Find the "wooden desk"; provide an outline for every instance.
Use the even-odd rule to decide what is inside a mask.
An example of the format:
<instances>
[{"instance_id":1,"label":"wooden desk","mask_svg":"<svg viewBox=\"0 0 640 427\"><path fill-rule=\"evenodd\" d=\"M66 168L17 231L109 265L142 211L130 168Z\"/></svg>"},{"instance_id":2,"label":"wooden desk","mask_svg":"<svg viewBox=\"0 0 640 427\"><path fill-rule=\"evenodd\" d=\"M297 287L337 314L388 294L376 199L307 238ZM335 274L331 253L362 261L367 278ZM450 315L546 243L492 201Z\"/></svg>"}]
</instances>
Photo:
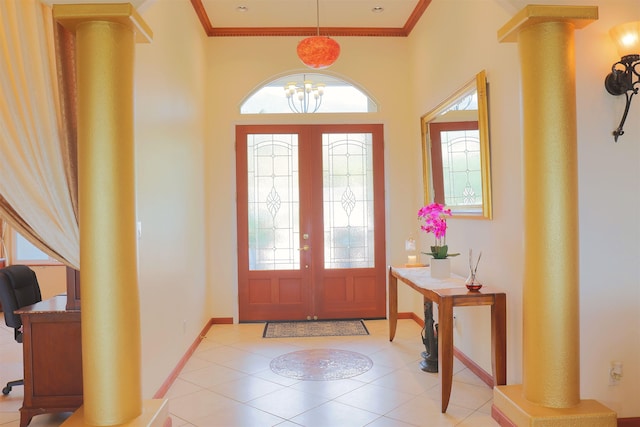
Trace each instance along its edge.
<instances>
[{"instance_id":1,"label":"wooden desk","mask_svg":"<svg viewBox=\"0 0 640 427\"><path fill-rule=\"evenodd\" d=\"M389 324L390 342L394 339L396 333L398 310L397 306L398 298L397 284L399 280L417 291L430 301L438 304L438 366L441 377L442 413L446 412L450 399L453 371L453 306L470 306L491 305L492 369L493 371L494 385L506 385L506 296L504 292L497 291L485 286L479 292L470 292L464 285L464 279L454 278L442 280L430 278L429 268L401 268L389 267Z\"/></svg>"},{"instance_id":2,"label":"wooden desk","mask_svg":"<svg viewBox=\"0 0 640 427\"><path fill-rule=\"evenodd\" d=\"M83 402L81 336L80 310L66 310L66 296L58 296L15 311L21 316L23 324L24 401L21 410L20 427L28 426L33 416L46 413L75 411Z\"/></svg>"}]
</instances>

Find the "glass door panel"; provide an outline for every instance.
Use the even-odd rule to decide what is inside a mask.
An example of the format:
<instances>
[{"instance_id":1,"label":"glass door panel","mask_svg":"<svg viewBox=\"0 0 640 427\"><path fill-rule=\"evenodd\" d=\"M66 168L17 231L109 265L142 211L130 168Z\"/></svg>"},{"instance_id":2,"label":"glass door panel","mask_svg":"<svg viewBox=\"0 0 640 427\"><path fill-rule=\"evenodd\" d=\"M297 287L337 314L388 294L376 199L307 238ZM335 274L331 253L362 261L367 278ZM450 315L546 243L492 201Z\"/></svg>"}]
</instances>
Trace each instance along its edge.
<instances>
[{"instance_id":1,"label":"glass door panel","mask_svg":"<svg viewBox=\"0 0 640 427\"><path fill-rule=\"evenodd\" d=\"M477 207L481 206L483 198L482 181L482 174L480 162L480 138L477 121L471 122L439 122L430 124L430 131L432 135L431 157L441 159L441 162L433 162L432 174L434 201L438 203L450 206L456 206Z\"/></svg>"},{"instance_id":2,"label":"glass door panel","mask_svg":"<svg viewBox=\"0 0 640 427\"><path fill-rule=\"evenodd\" d=\"M348 268L369 268L374 266L374 226L372 138L371 134L322 134L324 197L323 201L324 221L324 265L325 269Z\"/></svg>"},{"instance_id":3,"label":"glass door panel","mask_svg":"<svg viewBox=\"0 0 640 427\"><path fill-rule=\"evenodd\" d=\"M299 244L300 226L299 210L298 151L298 134L253 134L247 136L248 214L248 222L249 270L291 270L300 268Z\"/></svg>"},{"instance_id":4,"label":"glass door panel","mask_svg":"<svg viewBox=\"0 0 640 427\"><path fill-rule=\"evenodd\" d=\"M482 192L480 162L480 144L479 131L475 129L465 130L442 131L440 135L442 147L443 173L445 200L445 205L480 205L482 201Z\"/></svg>"}]
</instances>

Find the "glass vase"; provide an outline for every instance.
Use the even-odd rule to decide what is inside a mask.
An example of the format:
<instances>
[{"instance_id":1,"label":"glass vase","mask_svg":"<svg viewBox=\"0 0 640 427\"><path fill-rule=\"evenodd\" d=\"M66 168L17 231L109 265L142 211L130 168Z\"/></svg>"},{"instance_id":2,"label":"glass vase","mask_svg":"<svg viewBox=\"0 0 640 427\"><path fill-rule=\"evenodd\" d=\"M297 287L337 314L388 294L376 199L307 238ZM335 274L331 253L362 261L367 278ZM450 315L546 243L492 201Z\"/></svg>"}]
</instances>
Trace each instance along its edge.
<instances>
[{"instance_id":1,"label":"glass vase","mask_svg":"<svg viewBox=\"0 0 640 427\"><path fill-rule=\"evenodd\" d=\"M471 273L470 274L465 281L465 285L469 291L479 291L482 287L483 286L477 279L475 274Z\"/></svg>"}]
</instances>

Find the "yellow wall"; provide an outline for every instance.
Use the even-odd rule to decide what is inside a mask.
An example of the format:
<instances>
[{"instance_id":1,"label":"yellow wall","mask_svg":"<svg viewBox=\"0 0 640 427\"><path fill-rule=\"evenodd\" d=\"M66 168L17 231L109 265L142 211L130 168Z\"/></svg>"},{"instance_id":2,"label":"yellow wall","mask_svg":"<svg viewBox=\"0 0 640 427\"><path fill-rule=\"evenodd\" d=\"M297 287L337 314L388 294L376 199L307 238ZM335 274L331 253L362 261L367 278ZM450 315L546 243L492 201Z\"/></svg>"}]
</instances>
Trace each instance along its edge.
<instances>
[{"instance_id":1,"label":"yellow wall","mask_svg":"<svg viewBox=\"0 0 640 427\"><path fill-rule=\"evenodd\" d=\"M66 293L66 267L62 265L28 265L35 273L38 281L43 301L54 296Z\"/></svg>"},{"instance_id":2,"label":"yellow wall","mask_svg":"<svg viewBox=\"0 0 640 427\"><path fill-rule=\"evenodd\" d=\"M45 300L57 295L66 293L66 266L29 266L36 274L41 291L42 299Z\"/></svg>"}]
</instances>

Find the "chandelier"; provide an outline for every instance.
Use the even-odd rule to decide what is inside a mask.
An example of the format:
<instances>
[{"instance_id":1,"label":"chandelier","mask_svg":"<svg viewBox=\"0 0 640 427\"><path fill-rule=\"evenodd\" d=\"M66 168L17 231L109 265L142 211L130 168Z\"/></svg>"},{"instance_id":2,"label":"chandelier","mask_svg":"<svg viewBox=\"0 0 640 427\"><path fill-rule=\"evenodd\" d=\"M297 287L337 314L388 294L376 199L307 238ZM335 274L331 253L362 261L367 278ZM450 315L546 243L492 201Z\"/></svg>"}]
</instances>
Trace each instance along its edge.
<instances>
[{"instance_id":1,"label":"chandelier","mask_svg":"<svg viewBox=\"0 0 640 427\"><path fill-rule=\"evenodd\" d=\"M320 107L324 93L325 84L321 83L314 84L311 80L307 80L305 75L304 78L303 83L299 84L295 82L290 82L286 84L284 88L289 108L296 113L316 113Z\"/></svg>"},{"instance_id":2,"label":"chandelier","mask_svg":"<svg viewBox=\"0 0 640 427\"><path fill-rule=\"evenodd\" d=\"M301 61L308 67L315 69L323 69L332 65L337 59L340 53L340 45L334 40L326 36L320 36L319 15L319 0L316 0L317 31L317 35L306 38L300 41L297 47L297 54Z\"/></svg>"}]
</instances>

